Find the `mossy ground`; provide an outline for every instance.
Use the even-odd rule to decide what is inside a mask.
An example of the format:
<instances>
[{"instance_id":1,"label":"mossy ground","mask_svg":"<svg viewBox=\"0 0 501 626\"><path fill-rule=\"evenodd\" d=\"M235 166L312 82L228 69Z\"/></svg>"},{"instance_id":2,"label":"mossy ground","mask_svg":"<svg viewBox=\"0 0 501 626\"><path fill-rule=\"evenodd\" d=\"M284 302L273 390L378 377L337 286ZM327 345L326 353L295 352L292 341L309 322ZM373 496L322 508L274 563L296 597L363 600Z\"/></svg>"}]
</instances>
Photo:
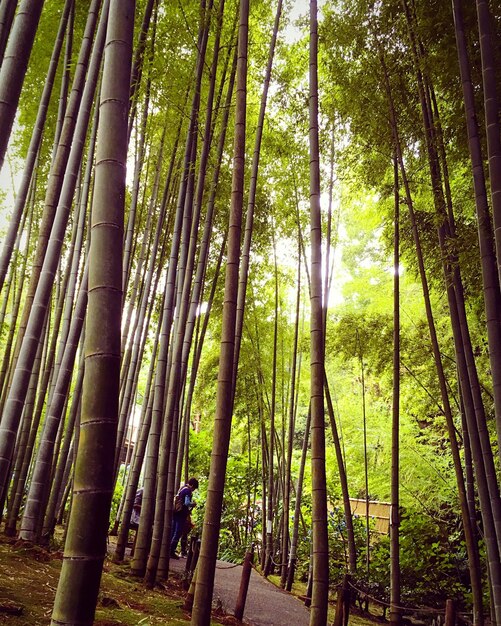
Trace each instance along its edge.
<instances>
[{"instance_id":1,"label":"mossy ground","mask_svg":"<svg viewBox=\"0 0 501 626\"><path fill-rule=\"evenodd\" d=\"M0 538L0 624L8 624L14 626L30 626L45 625L49 623L62 561L62 552L49 552L30 544ZM106 559L104 569L95 620L95 626L150 626L164 624L171 626L187 625L191 616L182 608L184 594L179 581L173 578L166 583L165 588L145 589L140 580L132 578L129 574L127 565L117 565ZM214 619L213 624L236 624L233 618ZM22 609L21 615L16 615L7 612L7 607Z\"/></svg>"}]
</instances>

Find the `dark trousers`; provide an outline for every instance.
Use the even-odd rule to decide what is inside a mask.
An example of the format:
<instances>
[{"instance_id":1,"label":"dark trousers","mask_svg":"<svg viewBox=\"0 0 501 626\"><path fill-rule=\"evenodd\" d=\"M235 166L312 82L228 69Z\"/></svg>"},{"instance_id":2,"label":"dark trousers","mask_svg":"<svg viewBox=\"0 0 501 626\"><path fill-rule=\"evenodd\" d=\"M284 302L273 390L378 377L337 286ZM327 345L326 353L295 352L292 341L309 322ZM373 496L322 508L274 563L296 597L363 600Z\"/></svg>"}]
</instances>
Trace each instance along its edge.
<instances>
[{"instance_id":1,"label":"dark trousers","mask_svg":"<svg viewBox=\"0 0 501 626\"><path fill-rule=\"evenodd\" d=\"M171 543L170 550L171 555L175 553L179 540L182 536L188 513L189 512L182 511L173 514L172 527Z\"/></svg>"}]
</instances>

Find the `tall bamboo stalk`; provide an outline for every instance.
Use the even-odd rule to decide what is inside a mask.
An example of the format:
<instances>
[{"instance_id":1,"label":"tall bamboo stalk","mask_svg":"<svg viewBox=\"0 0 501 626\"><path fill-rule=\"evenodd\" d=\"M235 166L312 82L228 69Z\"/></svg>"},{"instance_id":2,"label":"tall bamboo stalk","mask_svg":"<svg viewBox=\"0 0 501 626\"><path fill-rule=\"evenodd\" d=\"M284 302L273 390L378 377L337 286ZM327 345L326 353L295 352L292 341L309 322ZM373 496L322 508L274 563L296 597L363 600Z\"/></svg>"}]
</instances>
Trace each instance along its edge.
<instances>
[{"instance_id":1,"label":"tall bamboo stalk","mask_svg":"<svg viewBox=\"0 0 501 626\"><path fill-rule=\"evenodd\" d=\"M3 60L7 43L9 36L17 5L18 0L4 0L0 5L0 65Z\"/></svg>"},{"instance_id":2,"label":"tall bamboo stalk","mask_svg":"<svg viewBox=\"0 0 501 626\"><path fill-rule=\"evenodd\" d=\"M479 559L478 548L475 541L465 489L463 472L448 390L431 302L430 293L421 244L407 170L406 170L397 121L397 114L391 88L388 69L378 37L374 36L383 72L383 76L388 100L393 138L409 213L420 278L422 285L425 308L432 349L442 400L442 407L446 421L454 466L467 549L476 618L482 615L482 595L480 573L478 566ZM494 525L491 511L485 510L484 528L489 549L496 551ZM470 422L474 420L471 393L467 394L468 388L462 390L462 398L470 416ZM486 481L481 477L485 477L485 470L481 461L477 468L483 498L487 491ZM480 460L480 445L478 433L472 433L473 447L477 453L476 460Z\"/></svg>"},{"instance_id":3,"label":"tall bamboo stalk","mask_svg":"<svg viewBox=\"0 0 501 626\"><path fill-rule=\"evenodd\" d=\"M489 352L495 404L496 423L498 442L501 441L501 332L499 320L500 291L494 246L491 220L488 203L481 144L477 119L474 94L461 5L460 0L453 0L454 23L463 94L464 105L475 196L475 204L477 217L478 235L482 268L483 290ZM501 157L501 148L496 146L499 141L495 136L495 131L488 126L488 139L491 151L498 149ZM495 115L489 106L489 117ZM494 186L500 183L496 180L491 182ZM488 72L483 79L488 81ZM498 453L501 454L501 446L498 446ZM493 200L495 195L493 188ZM500 203L498 198L496 204Z\"/></svg>"},{"instance_id":4,"label":"tall bamboo stalk","mask_svg":"<svg viewBox=\"0 0 501 626\"><path fill-rule=\"evenodd\" d=\"M0 488L3 489L14 445L33 360L37 349L40 333L45 317L61 252L67 222L82 154L88 122L99 71L104 43L108 4L105 5L92 57L91 67L85 86L78 118L76 134L70 150L69 161L58 204L58 209L34 298L14 374L10 392L6 404L2 421L0 425Z\"/></svg>"},{"instance_id":5,"label":"tall bamboo stalk","mask_svg":"<svg viewBox=\"0 0 501 626\"><path fill-rule=\"evenodd\" d=\"M70 330L52 400L47 409L43 430L41 436L40 443L21 524L20 538L37 543L41 537L42 524L50 488L50 482L48 478L52 464L55 440L65 405L71 379L77 349L82 331L87 303L87 268L86 268L80 289Z\"/></svg>"},{"instance_id":6,"label":"tall bamboo stalk","mask_svg":"<svg viewBox=\"0 0 501 626\"><path fill-rule=\"evenodd\" d=\"M89 287L85 350L85 372L82 403L81 432L77 453L72 506L62 567L51 622L52 626L78 623L84 625L93 623L103 563L106 552L106 539L113 486L113 454L117 423L120 365L120 326L122 302L121 260L123 248L123 231L127 144L127 127L135 0L111 0L100 105L100 117L102 128L97 144L95 187L92 211L91 246L89 253Z\"/></svg>"},{"instance_id":7,"label":"tall bamboo stalk","mask_svg":"<svg viewBox=\"0 0 501 626\"><path fill-rule=\"evenodd\" d=\"M296 291L296 303L293 346L292 351L292 363L290 377L290 396L288 416L287 449L284 488L284 501L283 505L284 515L283 524L282 551L281 584L282 588L286 587L289 557L288 553L290 536L289 528L290 510L291 470L293 447L293 441L295 428L296 386L297 362L299 335L299 326L301 295L301 256L299 242L298 242L297 278Z\"/></svg>"},{"instance_id":8,"label":"tall bamboo stalk","mask_svg":"<svg viewBox=\"0 0 501 626\"><path fill-rule=\"evenodd\" d=\"M274 262L274 275L275 281L274 290L275 298L273 346L272 369L272 381L269 432L270 432L268 455L268 478L267 501L266 536L266 558L264 572L264 576L268 576L272 569L273 554L274 550L273 539L273 519L275 509L273 505L276 494L274 487L275 472L274 467L275 444L276 400L277 366L278 317L279 317L278 307L279 303L278 290L278 273L275 238L273 236Z\"/></svg>"},{"instance_id":9,"label":"tall bamboo stalk","mask_svg":"<svg viewBox=\"0 0 501 626\"><path fill-rule=\"evenodd\" d=\"M399 265L399 192L398 159L395 154L394 161L394 188L395 204L394 227L394 261L393 270L394 274L393 341L393 389L392 412L392 443L391 466L391 497L390 520L390 623L398 626L401 622L400 597L400 514L399 510L400 502L399 494L400 482L400 450L399 446L400 432L400 298Z\"/></svg>"},{"instance_id":10,"label":"tall bamboo stalk","mask_svg":"<svg viewBox=\"0 0 501 626\"><path fill-rule=\"evenodd\" d=\"M21 0L20 4L13 23L12 28L0 69L0 169L2 168L12 127L14 120L23 83L43 6L45 0Z\"/></svg>"},{"instance_id":11,"label":"tall bamboo stalk","mask_svg":"<svg viewBox=\"0 0 501 626\"><path fill-rule=\"evenodd\" d=\"M73 4L73 0L66 0L61 17L48 70L30 143L19 188L16 195L14 206L6 235L4 239L0 259L0 292L3 286L19 226L28 195L37 156L40 146L48 108L65 33L70 10Z\"/></svg>"},{"instance_id":12,"label":"tall bamboo stalk","mask_svg":"<svg viewBox=\"0 0 501 626\"><path fill-rule=\"evenodd\" d=\"M251 169L243 246L242 245L241 264L239 279L237 310L234 367L234 388L236 384L237 372L243 327L246 294L250 261L250 253L254 220L254 214L262 139L268 94L275 51L282 9L282 0L278 0L273 30L269 48L267 65L265 73L255 140Z\"/></svg>"},{"instance_id":13,"label":"tall bamboo stalk","mask_svg":"<svg viewBox=\"0 0 501 626\"><path fill-rule=\"evenodd\" d=\"M246 107L247 97L247 63L249 16L249 0L242 0L240 4L240 15L238 49L234 152L233 165L232 192L229 226L228 249L226 270L221 349L218 380L213 446L211 457L211 466L198 569L197 582L191 623L197 626L210 626L211 607L226 468L231 426L233 389L233 365L235 341L236 303L237 296L244 180Z\"/></svg>"},{"instance_id":14,"label":"tall bamboo stalk","mask_svg":"<svg viewBox=\"0 0 501 626\"><path fill-rule=\"evenodd\" d=\"M313 585L310 618L310 626L319 626L327 623L329 569L328 561L327 504L325 456L324 380L324 342L322 296L322 256L321 249L322 233L320 207L320 172L319 149L318 106L318 22L316 0L310 0L309 92L309 128L310 182L311 285L310 359L311 445L312 485L313 571Z\"/></svg>"}]
</instances>

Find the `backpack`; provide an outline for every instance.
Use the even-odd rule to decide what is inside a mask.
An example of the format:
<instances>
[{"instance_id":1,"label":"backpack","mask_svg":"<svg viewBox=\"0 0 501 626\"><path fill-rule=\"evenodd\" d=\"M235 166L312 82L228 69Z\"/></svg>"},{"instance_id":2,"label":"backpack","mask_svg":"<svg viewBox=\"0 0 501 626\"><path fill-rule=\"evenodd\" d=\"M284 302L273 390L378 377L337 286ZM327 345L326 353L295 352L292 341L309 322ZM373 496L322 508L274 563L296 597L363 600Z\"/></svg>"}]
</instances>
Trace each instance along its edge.
<instances>
[{"instance_id":1,"label":"backpack","mask_svg":"<svg viewBox=\"0 0 501 626\"><path fill-rule=\"evenodd\" d=\"M183 508L183 504L182 500L179 495L180 494L178 494L174 496L173 507L173 512L175 513L180 512Z\"/></svg>"}]
</instances>

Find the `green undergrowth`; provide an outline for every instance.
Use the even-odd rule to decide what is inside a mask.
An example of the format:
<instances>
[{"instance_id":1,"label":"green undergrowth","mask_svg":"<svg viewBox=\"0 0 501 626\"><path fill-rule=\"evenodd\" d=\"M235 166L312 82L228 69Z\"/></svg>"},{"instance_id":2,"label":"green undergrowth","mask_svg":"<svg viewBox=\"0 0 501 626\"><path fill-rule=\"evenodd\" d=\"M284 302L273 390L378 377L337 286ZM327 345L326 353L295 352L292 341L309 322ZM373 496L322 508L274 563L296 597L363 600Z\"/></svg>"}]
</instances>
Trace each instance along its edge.
<instances>
[{"instance_id":1,"label":"green undergrowth","mask_svg":"<svg viewBox=\"0 0 501 626\"><path fill-rule=\"evenodd\" d=\"M49 552L32 544L0 538L0 624L8 624L14 626L30 626L45 625L49 623L62 561L62 552ZM184 593L178 580L173 577L163 587L152 590L146 590L139 580L129 576L127 565L117 565L106 559L104 568L94 626L142 626L167 625L171 626L186 625L191 617L182 607ZM223 617L212 624L228 624L235 623L233 619ZM19 616L14 613L20 611Z\"/></svg>"}]
</instances>

